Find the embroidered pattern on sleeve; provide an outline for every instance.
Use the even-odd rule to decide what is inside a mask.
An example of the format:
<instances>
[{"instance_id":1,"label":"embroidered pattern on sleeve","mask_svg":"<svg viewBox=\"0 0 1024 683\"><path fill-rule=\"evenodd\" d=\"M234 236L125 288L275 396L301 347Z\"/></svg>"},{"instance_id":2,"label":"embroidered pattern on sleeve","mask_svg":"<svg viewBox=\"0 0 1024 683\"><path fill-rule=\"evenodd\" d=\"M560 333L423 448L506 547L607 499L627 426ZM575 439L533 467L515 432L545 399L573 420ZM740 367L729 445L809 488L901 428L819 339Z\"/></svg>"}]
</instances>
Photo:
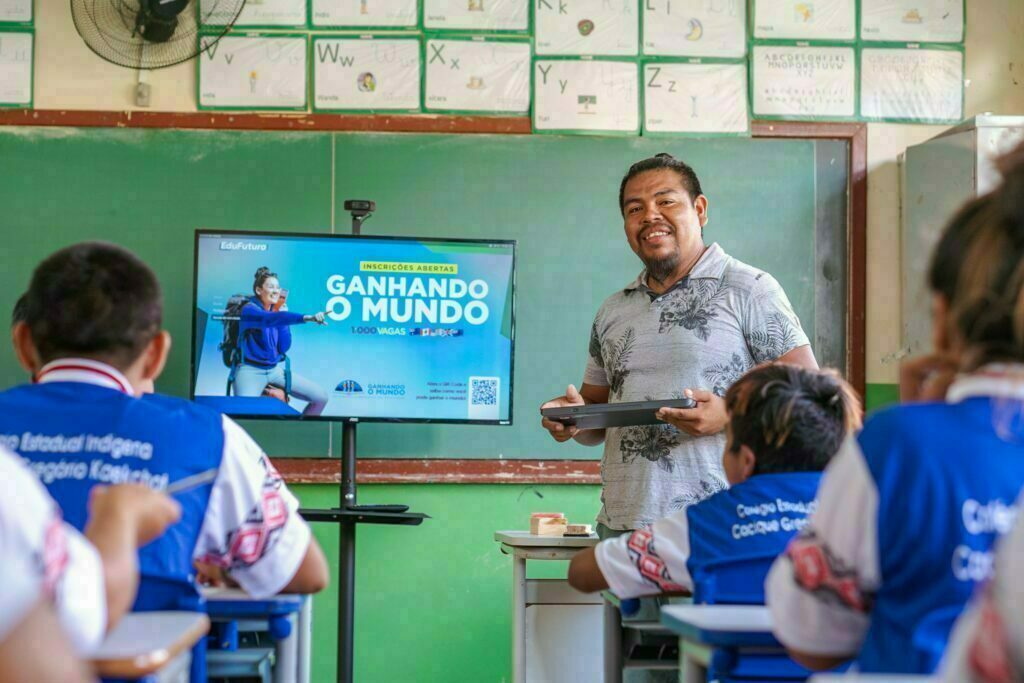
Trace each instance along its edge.
<instances>
[{"instance_id":1,"label":"embroidered pattern on sleeve","mask_svg":"<svg viewBox=\"0 0 1024 683\"><path fill-rule=\"evenodd\" d=\"M803 533L792 540L786 550L785 555L792 562L794 579L798 586L826 602L839 605L865 614L870 611L873 603L873 594L864 592L858 584L855 569L846 565L842 560L834 556L826 544L812 531Z\"/></svg>"},{"instance_id":2,"label":"embroidered pattern on sleeve","mask_svg":"<svg viewBox=\"0 0 1024 683\"><path fill-rule=\"evenodd\" d=\"M221 548L203 557L200 561L230 570L252 566L267 554L276 543L286 524L289 514L287 503L281 493L284 480L264 455L259 461L266 471L261 489L260 500L250 511L241 525L237 528L228 532Z\"/></svg>"},{"instance_id":3,"label":"embroidered pattern on sleeve","mask_svg":"<svg viewBox=\"0 0 1024 683\"><path fill-rule=\"evenodd\" d=\"M684 587L672 581L665 563L656 551L653 536L649 529L639 529L632 533L627 543L627 548L631 559L638 569L643 579L648 583L658 588L663 592L686 592Z\"/></svg>"},{"instance_id":4,"label":"embroidered pattern on sleeve","mask_svg":"<svg viewBox=\"0 0 1024 683\"><path fill-rule=\"evenodd\" d=\"M1015 671L1009 650L1009 640L1004 621L992 599L990 590L986 589L979 610L979 617L975 631L968 646L967 659L968 669L972 675L972 679L981 683L1013 683L1020 680L1020 671Z\"/></svg>"},{"instance_id":5,"label":"embroidered pattern on sleeve","mask_svg":"<svg viewBox=\"0 0 1024 683\"><path fill-rule=\"evenodd\" d=\"M64 576L69 561L68 544L62 517L59 513L53 516L44 533L44 540L40 555L37 560L43 582L43 588L46 595L53 599L58 593L59 585Z\"/></svg>"}]
</instances>

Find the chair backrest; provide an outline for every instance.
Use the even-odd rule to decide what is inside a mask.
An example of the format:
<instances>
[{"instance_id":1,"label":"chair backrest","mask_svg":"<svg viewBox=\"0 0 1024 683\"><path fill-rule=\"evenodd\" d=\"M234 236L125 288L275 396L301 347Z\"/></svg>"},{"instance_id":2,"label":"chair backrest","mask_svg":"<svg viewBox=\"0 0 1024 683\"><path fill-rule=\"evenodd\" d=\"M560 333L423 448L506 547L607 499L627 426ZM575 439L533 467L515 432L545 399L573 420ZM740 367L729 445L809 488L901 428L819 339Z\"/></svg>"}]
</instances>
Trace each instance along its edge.
<instances>
[{"instance_id":1,"label":"chair backrest","mask_svg":"<svg viewBox=\"0 0 1024 683\"><path fill-rule=\"evenodd\" d=\"M740 557L733 557L707 564L698 574L692 577L694 586L693 599L695 604L744 604L761 605L765 604L764 581L776 556L772 555L751 555Z\"/></svg>"}]
</instances>

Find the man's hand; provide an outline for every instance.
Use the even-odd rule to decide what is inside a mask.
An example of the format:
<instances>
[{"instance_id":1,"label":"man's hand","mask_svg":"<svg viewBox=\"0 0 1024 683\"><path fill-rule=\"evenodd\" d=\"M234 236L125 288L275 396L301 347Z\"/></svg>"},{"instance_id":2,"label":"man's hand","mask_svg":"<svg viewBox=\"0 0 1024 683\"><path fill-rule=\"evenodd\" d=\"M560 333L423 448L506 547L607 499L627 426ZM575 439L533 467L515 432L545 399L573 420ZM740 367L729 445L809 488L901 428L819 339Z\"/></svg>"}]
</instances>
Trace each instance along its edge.
<instances>
[{"instance_id":1,"label":"man's hand","mask_svg":"<svg viewBox=\"0 0 1024 683\"><path fill-rule=\"evenodd\" d=\"M662 408L657 412L657 418L674 426L681 431L694 436L704 436L716 434L724 430L728 417L724 399L706 390L694 389L688 389L684 392L686 397L694 399L697 403L696 407L686 409Z\"/></svg>"},{"instance_id":2,"label":"man's hand","mask_svg":"<svg viewBox=\"0 0 1024 683\"><path fill-rule=\"evenodd\" d=\"M900 365L900 400L904 402L927 401L939 401L943 400L959 369L957 361L954 357L935 354L908 359Z\"/></svg>"},{"instance_id":3,"label":"man's hand","mask_svg":"<svg viewBox=\"0 0 1024 683\"><path fill-rule=\"evenodd\" d=\"M325 312L317 312L319 313L308 315L303 315L303 322L312 322L322 326L326 326L327 322L325 318Z\"/></svg>"},{"instance_id":4,"label":"man's hand","mask_svg":"<svg viewBox=\"0 0 1024 683\"><path fill-rule=\"evenodd\" d=\"M567 441L575 436L579 431L578 427L566 425L542 416L542 426L547 429L553 438L560 443ZM574 385L570 384L565 395L553 399L541 405L541 409L584 405L585 401Z\"/></svg>"},{"instance_id":5,"label":"man's hand","mask_svg":"<svg viewBox=\"0 0 1024 683\"><path fill-rule=\"evenodd\" d=\"M132 535L137 546L141 546L162 535L166 528L178 520L181 514L180 505L167 495L140 484L123 484L107 487L98 485L91 490L89 505L89 526L99 528L110 528L115 526Z\"/></svg>"}]
</instances>

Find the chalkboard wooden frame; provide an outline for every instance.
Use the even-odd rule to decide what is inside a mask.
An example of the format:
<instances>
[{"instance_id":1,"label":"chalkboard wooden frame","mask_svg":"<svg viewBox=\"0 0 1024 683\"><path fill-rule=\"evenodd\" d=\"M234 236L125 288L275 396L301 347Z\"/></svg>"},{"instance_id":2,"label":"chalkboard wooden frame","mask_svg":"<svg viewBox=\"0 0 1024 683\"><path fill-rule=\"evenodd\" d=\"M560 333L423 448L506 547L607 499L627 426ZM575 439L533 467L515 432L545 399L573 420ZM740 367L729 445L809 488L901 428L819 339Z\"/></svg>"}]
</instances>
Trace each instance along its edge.
<instances>
[{"instance_id":1,"label":"chalkboard wooden frame","mask_svg":"<svg viewBox=\"0 0 1024 683\"><path fill-rule=\"evenodd\" d=\"M530 117L423 116L419 115L342 116L327 114L273 114L133 112L38 110L0 110L0 126L43 126L259 130L357 131L486 134L531 134ZM847 222L847 263L846 368L849 381L863 398L865 389L867 164L867 125L861 122L751 122L752 138L791 138L844 140L849 146ZM434 458L430 459L367 459L357 462L358 483L591 484L600 483L598 460L473 460ZM337 463L334 459L278 458L275 463L290 483L332 484L337 482Z\"/></svg>"}]
</instances>

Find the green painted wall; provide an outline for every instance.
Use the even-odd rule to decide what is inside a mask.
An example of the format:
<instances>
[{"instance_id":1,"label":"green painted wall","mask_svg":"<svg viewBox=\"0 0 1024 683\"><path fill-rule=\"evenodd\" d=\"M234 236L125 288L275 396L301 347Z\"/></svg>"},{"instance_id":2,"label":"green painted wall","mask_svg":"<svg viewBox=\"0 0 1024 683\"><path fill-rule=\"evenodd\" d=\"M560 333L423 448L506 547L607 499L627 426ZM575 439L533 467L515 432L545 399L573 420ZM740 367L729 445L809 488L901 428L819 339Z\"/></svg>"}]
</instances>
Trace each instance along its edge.
<instances>
[{"instance_id":1,"label":"green painted wall","mask_svg":"<svg viewBox=\"0 0 1024 683\"><path fill-rule=\"evenodd\" d=\"M500 682L510 678L511 600L512 563L492 538L495 530L526 528L531 511L564 511L571 521L591 522L599 510L599 487L587 485L543 486L490 485L364 485L359 488L360 503L401 502L432 516L419 527L359 526L357 538L355 662L355 678L359 683ZM334 575L330 589L314 598L313 681L319 683L335 679L337 579ZM294 486L304 507L329 507L338 503L336 486ZM337 555L337 526L315 523L315 533L333 566ZM530 563L530 577L564 578L565 562Z\"/></svg>"}]
</instances>

